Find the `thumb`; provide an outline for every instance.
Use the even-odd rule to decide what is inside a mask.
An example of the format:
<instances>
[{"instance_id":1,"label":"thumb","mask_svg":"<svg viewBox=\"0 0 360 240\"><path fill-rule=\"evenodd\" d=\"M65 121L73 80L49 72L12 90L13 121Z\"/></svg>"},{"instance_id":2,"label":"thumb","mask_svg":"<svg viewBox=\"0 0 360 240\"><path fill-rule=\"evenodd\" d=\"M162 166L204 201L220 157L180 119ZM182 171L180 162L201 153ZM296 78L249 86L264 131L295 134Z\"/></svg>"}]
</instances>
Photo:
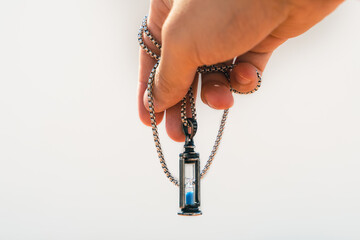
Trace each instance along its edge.
<instances>
[{"instance_id":1,"label":"thumb","mask_svg":"<svg viewBox=\"0 0 360 240\"><path fill-rule=\"evenodd\" d=\"M169 16L164 25L162 31L162 43L161 58L159 66L156 72L153 90L154 107L156 112L161 112L175 105L186 95L194 79L198 65L192 56L194 51L185 39L187 34L179 32L180 28L172 27L177 25L176 21L172 21L171 16ZM144 95L144 104L148 109L148 92L146 91Z\"/></svg>"}]
</instances>

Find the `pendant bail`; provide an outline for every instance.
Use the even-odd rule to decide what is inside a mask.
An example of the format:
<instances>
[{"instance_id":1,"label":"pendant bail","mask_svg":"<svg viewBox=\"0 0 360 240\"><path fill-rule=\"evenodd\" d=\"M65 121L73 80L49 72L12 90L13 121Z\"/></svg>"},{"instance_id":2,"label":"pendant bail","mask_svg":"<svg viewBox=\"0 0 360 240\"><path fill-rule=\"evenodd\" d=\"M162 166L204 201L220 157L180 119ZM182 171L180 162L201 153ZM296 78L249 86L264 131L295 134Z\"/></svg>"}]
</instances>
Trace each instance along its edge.
<instances>
[{"instance_id":1,"label":"pendant bail","mask_svg":"<svg viewBox=\"0 0 360 240\"><path fill-rule=\"evenodd\" d=\"M187 118L186 120L186 124L183 124L183 130L186 138L185 142L185 146L190 140L192 140L195 135L197 131L198 126L197 123L196 119L192 118Z\"/></svg>"}]
</instances>

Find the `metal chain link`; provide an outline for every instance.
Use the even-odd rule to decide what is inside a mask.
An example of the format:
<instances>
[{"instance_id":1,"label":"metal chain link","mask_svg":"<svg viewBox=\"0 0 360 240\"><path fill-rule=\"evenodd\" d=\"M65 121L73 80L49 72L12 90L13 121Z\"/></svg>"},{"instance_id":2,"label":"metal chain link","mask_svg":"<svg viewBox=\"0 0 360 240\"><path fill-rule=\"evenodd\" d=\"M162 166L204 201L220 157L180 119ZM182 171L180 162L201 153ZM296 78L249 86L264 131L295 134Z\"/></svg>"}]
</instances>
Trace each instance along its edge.
<instances>
[{"instance_id":1,"label":"metal chain link","mask_svg":"<svg viewBox=\"0 0 360 240\"><path fill-rule=\"evenodd\" d=\"M153 37L148 28L147 23L147 16L145 16L138 33L138 40L141 48L149 55L157 61L150 73L147 88L150 117L154 140L161 166L168 179L177 186L179 186L178 180L172 175L167 166L164 155L162 150L157 127L155 114L153 92L153 85L157 68L158 68L161 57L152 51L145 45L143 37L144 33L159 51L161 48L161 44ZM229 111L227 108L223 113L221 121L214 145L210 155L205 165L200 174L202 179L206 175L214 159L221 141ZM201 74L208 73L219 72L223 73L229 82L230 84L230 76L229 72L237 65L235 64L228 65L222 64L205 66L198 67L197 72ZM193 92L191 86L188 92L181 102L181 119L184 126L188 125L186 114L186 110L187 98L189 98L192 116L193 119L196 119L196 110ZM240 94L249 94L257 91L261 84L261 76L257 70L258 84L254 90L247 92L240 92L234 89L230 86L230 91Z\"/></svg>"},{"instance_id":2,"label":"metal chain link","mask_svg":"<svg viewBox=\"0 0 360 240\"><path fill-rule=\"evenodd\" d=\"M187 96L189 99L192 117L195 121L197 116L196 111L195 102L193 94L192 87L190 87L189 90L183 99L182 98L181 105L181 119L184 126L188 126L187 117L186 118L186 114Z\"/></svg>"}]
</instances>

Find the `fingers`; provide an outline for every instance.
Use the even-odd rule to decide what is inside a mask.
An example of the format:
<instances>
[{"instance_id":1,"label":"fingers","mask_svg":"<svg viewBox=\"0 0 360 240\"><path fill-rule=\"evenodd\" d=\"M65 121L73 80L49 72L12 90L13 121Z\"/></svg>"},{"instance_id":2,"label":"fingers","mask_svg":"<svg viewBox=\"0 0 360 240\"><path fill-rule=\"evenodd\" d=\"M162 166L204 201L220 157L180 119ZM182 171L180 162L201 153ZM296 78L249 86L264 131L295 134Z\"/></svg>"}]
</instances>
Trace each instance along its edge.
<instances>
[{"instance_id":1,"label":"fingers","mask_svg":"<svg viewBox=\"0 0 360 240\"><path fill-rule=\"evenodd\" d=\"M142 49L140 49L139 56L139 60L140 64L139 69L138 94L138 111L140 120L146 125L150 126L151 124L149 112L145 107L143 102L143 98L145 91L146 93L147 84L150 73L156 62L156 60L152 58ZM157 48L153 46L151 42L148 38L144 37L144 42L147 47L152 51L157 54L161 53ZM158 124L162 121L164 113L160 112L156 114L156 120ZM155 27L152 31L154 36L159 35L159 31ZM150 28L152 25L150 19L149 22L149 28L151 32Z\"/></svg>"},{"instance_id":2,"label":"fingers","mask_svg":"<svg viewBox=\"0 0 360 240\"><path fill-rule=\"evenodd\" d=\"M234 101L232 94L230 91L230 85L234 89L242 93L247 93L257 88L259 81L257 73L261 75L272 53L262 53L248 52L236 58L236 65L230 74L230 84L223 73L212 73L202 76L202 80L201 97L203 102L212 108L217 109L225 109L229 108L233 105Z\"/></svg>"},{"instance_id":3,"label":"fingers","mask_svg":"<svg viewBox=\"0 0 360 240\"><path fill-rule=\"evenodd\" d=\"M159 66L156 73L155 80L153 88L153 94L155 110L156 112L160 112L173 106L179 102L186 94L193 81L196 71L197 67L194 65L188 64L187 60L184 60L184 57L173 48L169 49L165 43L162 49L162 54ZM148 108L147 95L146 93L144 96L144 105Z\"/></svg>"},{"instance_id":4,"label":"fingers","mask_svg":"<svg viewBox=\"0 0 360 240\"><path fill-rule=\"evenodd\" d=\"M149 112L145 107L143 101L143 97L147 87L147 83L150 73L156 62L156 61L149 56L141 49L140 50L140 63L139 72L138 93L138 111L139 117L143 124L150 126L151 124ZM164 114L163 112L159 112L161 113L156 113L156 120L158 124L162 121Z\"/></svg>"},{"instance_id":5,"label":"fingers","mask_svg":"<svg viewBox=\"0 0 360 240\"><path fill-rule=\"evenodd\" d=\"M188 17L194 15L182 10L187 9L187 5L178 4L178 11L172 10L169 15L165 14L154 14L154 16L166 16L154 21L151 14L149 17L149 29L155 37L162 42L162 53L160 63L156 73L153 90L153 94L155 111L159 113L162 118L161 112L177 104L186 94L192 82L196 72L197 66L210 62L222 61L237 52L237 54L244 52L247 45L237 48L232 47L229 49L225 46L238 46L230 41L226 44L220 44L223 38L218 40L212 31L199 35L199 28L193 27L194 21L203 19L198 17L193 21ZM224 76L219 73L213 73L204 76L202 83L202 91L201 96L204 102L215 109L225 109L233 106L233 98L229 88L229 84ZM257 80L255 65L260 69L258 61L266 63L271 54L261 54L261 57L254 56L249 52L239 57L238 62L248 62L248 65L240 64L234 70L231 75L232 83L239 91L246 91L250 88L256 86ZM148 107L147 96L145 89L147 83L147 79L152 67L155 62L143 53L140 54L141 61L139 85L139 102L143 93L143 105L139 103L139 113L140 117L145 124L149 124L148 115L146 108ZM252 38L247 39L248 46L253 46L253 44L266 35L266 31L260 35L253 32ZM235 35L231 34L232 38L224 38L234 40L243 39L243 34ZM163 2L168 2L161 0L152 0L152 11L155 11L154 3ZM204 43L208 43L204 36L215 38L206 45L203 48ZM176 110L176 107L169 109L169 121L173 115L172 112ZM179 131L176 130L173 137L175 139L180 138ZM282 17L270 25L275 27L282 18ZM208 50L215 48L215 51L210 51L214 56L207 54ZM197 40L195 44L194 40L194 36L197 32ZM199 26L206 24L200 21ZM218 13L215 7L214 14ZM149 48L150 43L146 43ZM156 29L160 30L156 33ZM169 129L173 129L170 125Z\"/></svg>"},{"instance_id":6,"label":"fingers","mask_svg":"<svg viewBox=\"0 0 360 240\"><path fill-rule=\"evenodd\" d=\"M286 38L279 38L274 36L271 34L258 44L250 51L242 55L237 57L236 62L237 65L230 74L230 80L232 88L242 93L246 93L251 91L257 88L259 78L258 80L257 71L262 75L268 61L273 51L287 40Z\"/></svg>"},{"instance_id":7,"label":"fingers","mask_svg":"<svg viewBox=\"0 0 360 240\"><path fill-rule=\"evenodd\" d=\"M259 79L258 80L257 71L261 75L272 53L257 53L249 52L239 57L236 59L237 67L236 65L230 74L230 81L232 88L242 93L247 93L257 88L258 83Z\"/></svg>"},{"instance_id":8,"label":"fingers","mask_svg":"<svg viewBox=\"0 0 360 240\"><path fill-rule=\"evenodd\" d=\"M203 3L200 1L174 1L172 8L162 27L162 54L159 66L156 73L153 90L154 106L156 112L160 112L178 103L185 95L194 78L197 67L206 64L211 64L224 61L236 55L244 53L261 41L287 17L283 4L270 4L269 8L255 4L250 4L250 1L231 2L225 5L218 1L213 1L207 11L203 11ZM221 98L217 97L218 90L214 90L219 84L213 84L213 87L205 90L204 95L211 90L214 94L214 101L210 100L209 104L220 104L213 107L222 108L232 105L230 95L224 95L225 102L219 102ZM257 12L258 21L253 21L251 25L247 20L245 25L244 20L248 19L247 14L238 14L238 10L247 9L244 13ZM146 93L144 96L144 105L148 106ZM241 44L237 43L241 38ZM219 83L223 82L220 77ZM211 86L205 84L204 87Z\"/></svg>"},{"instance_id":9,"label":"fingers","mask_svg":"<svg viewBox=\"0 0 360 240\"><path fill-rule=\"evenodd\" d=\"M234 101L232 94L230 91L230 85L223 73L209 73L202 75L201 94L201 98L203 102L212 108L217 109L228 109L233 105Z\"/></svg>"},{"instance_id":10,"label":"fingers","mask_svg":"<svg viewBox=\"0 0 360 240\"><path fill-rule=\"evenodd\" d=\"M173 106L179 102L186 94L193 81L196 71L198 65L195 61L194 52L189 44L180 39L180 38L184 37L177 26L182 20L182 18L174 17L174 11L172 10L164 23L162 30L162 43L161 58L159 66L156 72L153 90L155 112L160 112ZM148 106L146 93L144 96L144 103L146 107Z\"/></svg>"},{"instance_id":11,"label":"fingers","mask_svg":"<svg viewBox=\"0 0 360 240\"><path fill-rule=\"evenodd\" d=\"M240 56L236 60L236 65L230 74L230 83L222 73L213 73L207 74L202 77L202 82L201 97L203 102L211 107L215 109L225 109L230 108L233 104L234 100L232 94L229 90L230 88L230 84L232 88L242 93L246 93L252 91L257 88L259 80L257 73L261 74L265 67L272 53L259 53L249 52L245 54Z\"/></svg>"},{"instance_id":12,"label":"fingers","mask_svg":"<svg viewBox=\"0 0 360 240\"><path fill-rule=\"evenodd\" d=\"M183 124L181 120L181 102L180 102L175 105L171 107L166 110L166 130L169 137L173 140L178 142L182 142L185 141L185 136L182 128ZM196 100L197 86L198 80L197 82L197 78L197 74L193 82L192 87L195 100ZM191 112L191 108L189 100L187 100L186 111L187 118L192 116Z\"/></svg>"},{"instance_id":13,"label":"fingers","mask_svg":"<svg viewBox=\"0 0 360 240\"><path fill-rule=\"evenodd\" d=\"M138 93L138 111L140 120L146 125L150 126L151 124L148 110L144 107L143 97L147 87L147 84L150 73L156 62L157 61L152 58L142 49L140 49L139 58L140 65L139 68ZM152 0L150 8L150 12L148 20L148 27L151 34L155 37L158 42L161 42L161 28L170 10L170 6L166 5L163 0ZM158 55L160 55L160 51L155 47L147 37L144 37L144 42L147 47L152 51ZM164 115L163 111L156 114L156 120L159 124L162 120Z\"/></svg>"}]
</instances>

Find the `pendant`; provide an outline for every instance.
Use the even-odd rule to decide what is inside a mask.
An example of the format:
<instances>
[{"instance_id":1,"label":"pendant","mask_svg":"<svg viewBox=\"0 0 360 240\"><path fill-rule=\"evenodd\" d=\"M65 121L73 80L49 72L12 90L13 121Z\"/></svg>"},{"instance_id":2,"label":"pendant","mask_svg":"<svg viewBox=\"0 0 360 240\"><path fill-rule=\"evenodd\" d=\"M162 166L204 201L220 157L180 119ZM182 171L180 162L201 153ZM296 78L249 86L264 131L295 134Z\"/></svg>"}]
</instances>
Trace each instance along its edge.
<instances>
[{"instance_id":1,"label":"pendant","mask_svg":"<svg viewBox=\"0 0 360 240\"><path fill-rule=\"evenodd\" d=\"M180 170L179 179L179 186L180 194L179 192L180 200L179 198L180 211L177 215L190 216L195 216L202 215L200 208L200 163L199 154L194 151L195 149L193 138L196 132L197 126L196 120L191 118L187 118L188 126L184 126L184 131L186 138L184 146L184 152L179 155L179 172Z\"/></svg>"}]
</instances>

